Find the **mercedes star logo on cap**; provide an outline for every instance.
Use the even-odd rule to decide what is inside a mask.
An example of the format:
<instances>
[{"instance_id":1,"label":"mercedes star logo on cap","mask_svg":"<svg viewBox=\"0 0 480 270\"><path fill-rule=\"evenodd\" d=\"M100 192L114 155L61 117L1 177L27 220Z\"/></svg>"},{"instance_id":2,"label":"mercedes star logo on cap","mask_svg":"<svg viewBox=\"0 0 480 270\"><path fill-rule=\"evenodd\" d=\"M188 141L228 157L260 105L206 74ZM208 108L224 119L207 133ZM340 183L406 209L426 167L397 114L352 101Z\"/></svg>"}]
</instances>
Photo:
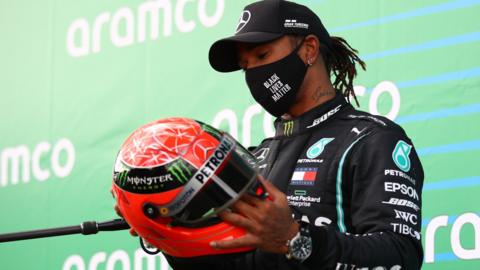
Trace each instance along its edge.
<instances>
[{"instance_id":1,"label":"mercedes star logo on cap","mask_svg":"<svg viewBox=\"0 0 480 270\"><path fill-rule=\"evenodd\" d=\"M237 33L241 31L247 24L250 21L251 15L250 11L246 10L244 10L239 20L239 21L236 32L234 33Z\"/></svg>"}]
</instances>

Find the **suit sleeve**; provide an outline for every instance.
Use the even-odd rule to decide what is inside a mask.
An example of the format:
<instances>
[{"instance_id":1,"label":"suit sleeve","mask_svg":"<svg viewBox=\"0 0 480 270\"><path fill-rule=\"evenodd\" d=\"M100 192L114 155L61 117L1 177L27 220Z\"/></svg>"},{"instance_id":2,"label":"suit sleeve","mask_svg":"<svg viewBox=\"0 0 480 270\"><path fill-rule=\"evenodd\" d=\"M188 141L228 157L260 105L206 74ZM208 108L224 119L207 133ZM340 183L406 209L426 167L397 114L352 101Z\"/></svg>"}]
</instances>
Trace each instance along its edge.
<instances>
[{"instance_id":1,"label":"suit sleeve","mask_svg":"<svg viewBox=\"0 0 480 270\"><path fill-rule=\"evenodd\" d=\"M392 270L407 269L420 269L423 259L423 252L421 244L421 192L423 184L423 171L420 161L412 144L401 128L391 131L382 130L375 133L371 133L359 140L346 156L344 164L340 164L343 174L342 180L343 204L339 210L347 213L344 218L339 218L338 226L320 227L310 226L313 242L313 254L303 263L312 268L348 270L353 269L388 269Z\"/></svg>"},{"instance_id":2,"label":"suit sleeve","mask_svg":"<svg viewBox=\"0 0 480 270\"><path fill-rule=\"evenodd\" d=\"M203 257L191 258L179 258L171 256L164 254L164 255L168 262L170 266L173 270L188 270L205 269L214 270L229 269L228 264L233 262L223 259L221 260L209 258L208 256Z\"/></svg>"},{"instance_id":3,"label":"suit sleeve","mask_svg":"<svg viewBox=\"0 0 480 270\"><path fill-rule=\"evenodd\" d=\"M264 251L256 250L251 252L236 254L216 256L207 256L192 258L178 258L167 255L165 256L173 270L195 270L199 269L220 270L248 270L259 269L257 270L266 269L278 269L279 260L286 260L284 255L262 252Z\"/></svg>"}]
</instances>

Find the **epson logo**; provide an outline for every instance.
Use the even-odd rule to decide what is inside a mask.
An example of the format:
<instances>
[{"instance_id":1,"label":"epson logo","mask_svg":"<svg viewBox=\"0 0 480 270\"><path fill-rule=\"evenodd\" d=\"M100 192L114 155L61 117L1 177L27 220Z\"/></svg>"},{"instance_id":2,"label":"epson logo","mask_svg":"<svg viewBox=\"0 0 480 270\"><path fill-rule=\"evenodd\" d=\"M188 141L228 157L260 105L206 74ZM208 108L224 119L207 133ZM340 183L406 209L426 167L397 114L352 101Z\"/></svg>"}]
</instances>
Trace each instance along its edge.
<instances>
[{"instance_id":1,"label":"epson logo","mask_svg":"<svg viewBox=\"0 0 480 270\"><path fill-rule=\"evenodd\" d=\"M207 6L211 8L213 0L180 0L176 1L168 0L155 0L153 1L146 1L140 4L135 11L128 7L121 7L113 13L106 11L97 15L93 23L89 22L86 18L77 18L68 27L66 38L66 49L70 56L75 57L81 57L86 56L92 53L100 53L102 45L101 41L107 39L103 36L107 35L112 45L116 47L124 47L132 45L136 43L142 43L146 41L148 35L151 40L158 40L161 27L164 38L172 35L174 23L179 32L186 33L194 31L198 24L198 22L205 27L212 27L218 24L223 15L225 5L224 0L215 0L216 5L214 11L207 10ZM195 13L197 20L186 16L186 14ZM161 22L159 18L164 19Z\"/></svg>"},{"instance_id":2,"label":"epson logo","mask_svg":"<svg viewBox=\"0 0 480 270\"><path fill-rule=\"evenodd\" d=\"M411 187L404 184L401 184L393 182L386 182L384 183L385 187L385 191L390 192L397 193L395 192L399 191L403 194L409 196L409 197L414 199L419 200L419 197L415 189Z\"/></svg>"},{"instance_id":3,"label":"epson logo","mask_svg":"<svg viewBox=\"0 0 480 270\"><path fill-rule=\"evenodd\" d=\"M58 141L54 144L45 141L39 143L31 150L25 145L21 145L13 147L8 147L0 150L0 187L4 187L8 185L17 185L20 181L20 173L23 183L29 183L32 175L37 181L42 182L52 177L52 174L60 178L66 178L71 172L75 163L75 148L70 140L63 138ZM49 167L44 160L50 160Z\"/></svg>"}]
</instances>

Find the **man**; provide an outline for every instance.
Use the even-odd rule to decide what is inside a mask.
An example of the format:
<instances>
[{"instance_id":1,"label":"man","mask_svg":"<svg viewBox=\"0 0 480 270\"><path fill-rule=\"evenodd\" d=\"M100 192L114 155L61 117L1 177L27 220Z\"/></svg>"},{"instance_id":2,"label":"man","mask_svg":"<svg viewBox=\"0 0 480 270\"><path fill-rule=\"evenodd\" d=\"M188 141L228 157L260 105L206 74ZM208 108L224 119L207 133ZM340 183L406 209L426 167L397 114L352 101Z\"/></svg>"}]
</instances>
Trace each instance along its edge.
<instances>
[{"instance_id":1,"label":"man","mask_svg":"<svg viewBox=\"0 0 480 270\"><path fill-rule=\"evenodd\" d=\"M412 143L401 128L387 119L355 110L348 101L355 98L352 81L356 74L355 63L365 66L354 50L341 38L330 36L318 17L307 7L286 1L266 0L250 4L244 9L235 35L215 42L210 49L210 64L218 71L227 72L243 69L249 89L256 101L270 113L279 118L275 121L276 135L266 139L254 150L260 171L272 200L260 200L247 195L233 205L232 211L220 213L222 219L246 230L248 234L241 238L210 243L214 248L223 249L251 246L256 248L255 252L240 255L235 258L203 258L183 259L166 256L174 269L345 269L420 269L423 255L420 239L421 221L421 191L423 183L423 170Z\"/></svg>"}]
</instances>

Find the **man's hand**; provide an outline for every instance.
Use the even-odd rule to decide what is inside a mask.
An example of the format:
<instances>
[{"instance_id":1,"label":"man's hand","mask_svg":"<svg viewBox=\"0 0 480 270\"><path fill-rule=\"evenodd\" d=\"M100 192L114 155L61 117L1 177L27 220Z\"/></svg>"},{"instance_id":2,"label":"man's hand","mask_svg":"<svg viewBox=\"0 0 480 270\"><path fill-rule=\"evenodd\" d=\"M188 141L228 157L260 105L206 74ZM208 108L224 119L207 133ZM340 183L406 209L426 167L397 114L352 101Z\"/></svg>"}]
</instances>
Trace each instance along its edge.
<instances>
[{"instance_id":1,"label":"man's hand","mask_svg":"<svg viewBox=\"0 0 480 270\"><path fill-rule=\"evenodd\" d=\"M286 245L287 240L292 239L299 230L299 224L295 222L285 194L280 191L272 184L262 178L261 180L270 196L264 200L246 194L231 206L234 211L224 211L218 215L225 221L230 223L235 226L241 227L245 229L247 233L245 236L232 240L226 240L211 242L212 247L220 249L226 249L244 247L255 247L268 252L285 254L289 251Z\"/></svg>"},{"instance_id":2,"label":"man's hand","mask_svg":"<svg viewBox=\"0 0 480 270\"><path fill-rule=\"evenodd\" d=\"M115 204L114 207L114 209L118 216L122 217L123 219L123 215L120 210L117 204ZM132 236L138 236L138 234L133 229L132 227L129 231ZM112 195L115 200L116 198L116 197L112 189L111 188L110 192Z\"/></svg>"}]
</instances>

